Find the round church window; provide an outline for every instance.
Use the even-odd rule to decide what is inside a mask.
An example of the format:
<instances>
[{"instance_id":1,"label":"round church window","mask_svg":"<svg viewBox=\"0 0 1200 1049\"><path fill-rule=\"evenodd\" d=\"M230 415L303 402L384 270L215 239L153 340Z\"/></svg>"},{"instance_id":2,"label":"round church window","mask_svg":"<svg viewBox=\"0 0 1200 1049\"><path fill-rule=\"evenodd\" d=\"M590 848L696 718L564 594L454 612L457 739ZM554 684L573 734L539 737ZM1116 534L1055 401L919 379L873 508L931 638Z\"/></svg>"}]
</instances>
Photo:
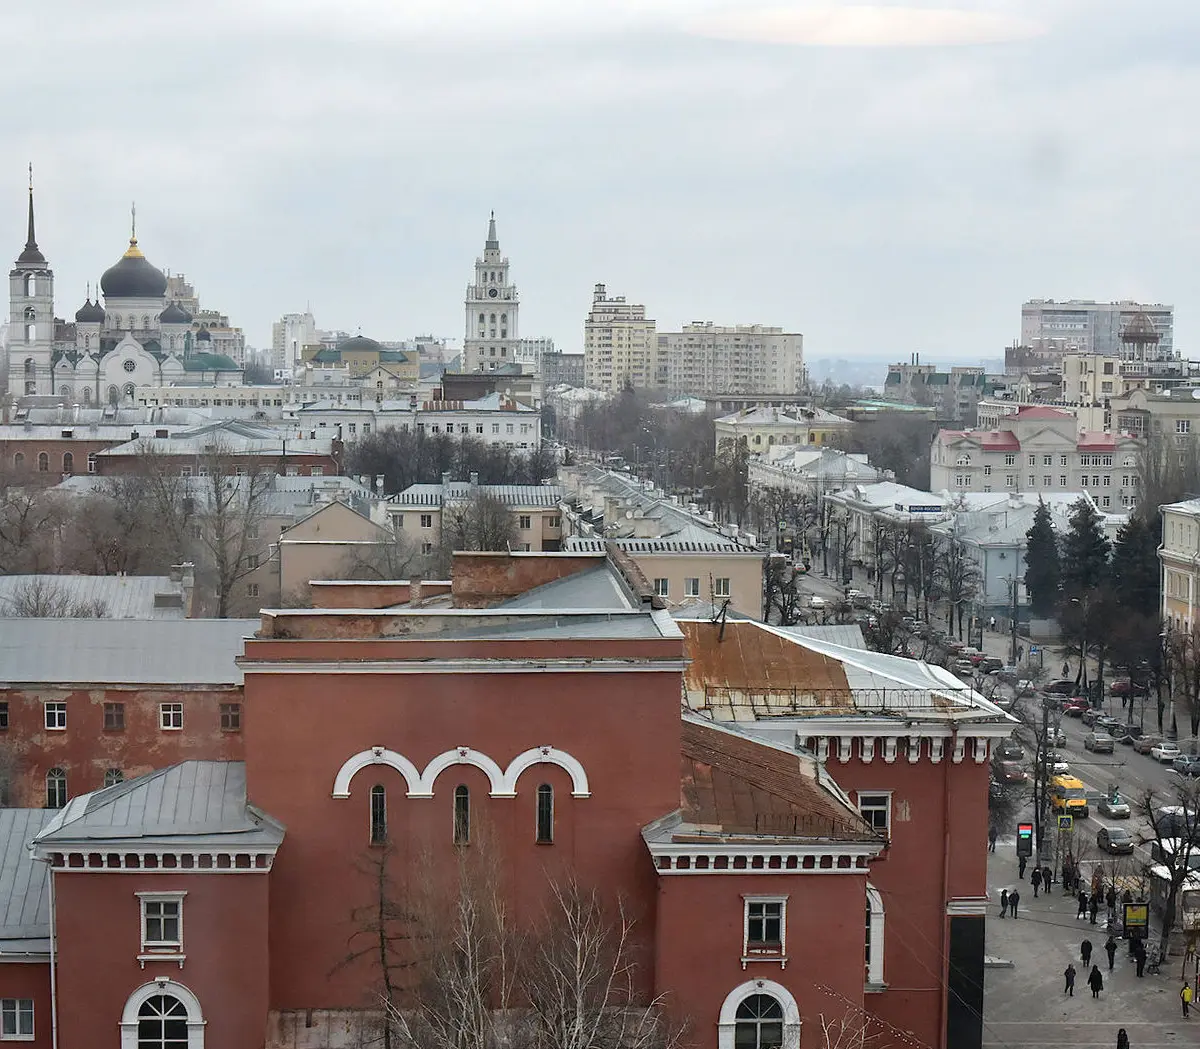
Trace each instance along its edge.
<instances>
[{"instance_id":1,"label":"round church window","mask_svg":"<svg viewBox=\"0 0 1200 1049\"><path fill-rule=\"evenodd\" d=\"M128 373L133 373L136 368L136 362L131 359L126 359L123 363L123 370Z\"/></svg>"}]
</instances>

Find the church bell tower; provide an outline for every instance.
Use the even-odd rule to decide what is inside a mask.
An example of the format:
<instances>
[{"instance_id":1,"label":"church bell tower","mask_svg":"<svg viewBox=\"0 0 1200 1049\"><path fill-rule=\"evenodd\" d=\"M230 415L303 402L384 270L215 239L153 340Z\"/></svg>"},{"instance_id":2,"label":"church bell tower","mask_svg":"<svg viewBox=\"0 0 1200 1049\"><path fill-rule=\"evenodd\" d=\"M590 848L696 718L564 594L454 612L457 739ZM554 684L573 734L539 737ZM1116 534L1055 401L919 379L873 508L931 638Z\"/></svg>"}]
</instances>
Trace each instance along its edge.
<instances>
[{"instance_id":1,"label":"church bell tower","mask_svg":"<svg viewBox=\"0 0 1200 1049\"><path fill-rule=\"evenodd\" d=\"M53 273L36 242L32 173L30 166L27 241L10 272L10 311L8 344L9 394L14 397L53 393L52 355L54 332L53 297Z\"/></svg>"}]
</instances>

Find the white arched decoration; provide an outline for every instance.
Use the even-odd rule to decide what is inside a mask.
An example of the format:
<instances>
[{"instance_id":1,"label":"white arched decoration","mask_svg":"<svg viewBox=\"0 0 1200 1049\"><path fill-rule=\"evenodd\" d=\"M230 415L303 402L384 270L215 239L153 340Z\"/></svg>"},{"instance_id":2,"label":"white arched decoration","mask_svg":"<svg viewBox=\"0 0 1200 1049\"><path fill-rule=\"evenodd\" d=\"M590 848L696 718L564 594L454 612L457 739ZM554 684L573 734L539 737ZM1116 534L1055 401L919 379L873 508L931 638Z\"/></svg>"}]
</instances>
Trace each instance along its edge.
<instances>
[{"instance_id":1,"label":"white arched decoration","mask_svg":"<svg viewBox=\"0 0 1200 1049\"><path fill-rule=\"evenodd\" d=\"M121 1049L138 1049L138 1027L139 1011L145 1002L158 995L166 995L177 999L185 1008L187 1015L187 1049L203 1049L205 1024L199 1000L188 988L181 984L164 978L161 978L141 986L131 994L125 1005L120 1023Z\"/></svg>"},{"instance_id":2,"label":"white arched decoration","mask_svg":"<svg viewBox=\"0 0 1200 1049\"><path fill-rule=\"evenodd\" d=\"M590 797L590 792L586 772L580 762L568 753L549 746L542 746L525 751L512 760L504 774L504 792L515 796L517 780L524 771L535 764L544 763L555 764L567 771L572 780L572 797Z\"/></svg>"},{"instance_id":3,"label":"white arched decoration","mask_svg":"<svg viewBox=\"0 0 1200 1049\"><path fill-rule=\"evenodd\" d=\"M333 790L333 798L348 798L350 794L350 782L357 773L369 765L378 764L386 765L398 771L405 778L409 795L420 793L421 777L415 766L404 756L380 746L375 746L348 759L338 771Z\"/></svg>"},{"instance_id":4,"label":"white arched decoration","mask_svg":"<svg viewBox=\"0 0 1200 1049\"><path fill-rule=\"evenodd\" d=\"M884 983L884 924L885 915L882 897L878 890L868 884L866 888L866 905L868 942L865 960L866 970L866 983L872 987L882 987Z\"/></svg>"},{"instance_id":5,"label":"white arched decoration","mask_svg":"<svg viewBox=\"0 0 1200 1049\"><path fill-rule=\"evenodd\" d=\"M464 746L448 751L433 758L421 773L405 756L381 746L376 746L348 758L336 774L332 795L336 799L349 798L351 781L358 772L370 765L383 764L398 770L406 780L408 797L433 797L435 782L440 774L453 765L472 765L482 770L488 777L491 797L515 797L518 778L527 768L540 763L555 764L567 771L572 780L572 797L590 797L589 781L583 765L569 753L550 746L532 748L516 756L505 771L488 755Z\"/></svg>"},{"instance_id":6,"label":"white arched decoration","mask_svg":"<svg viewBox=\"0 0 1200 1049\"><path fill-rule=\"evenodd\" d=\"M718 1049L735 1049L736 1019L737 1009L745 999L758 994L769 995L778 1001L783 1011L783 1049L798 1049L800 1042L801 1018L797 1003L789 990L777 982L763 979L755 979L739 985L728 994L721 1007L718 1023Z\"/></svg>"},{"instance_id":7,"label":"white arched decoration","mask_svg":"<svg viewBox=\"0 0 1200 1049\"><path fill-rule=\"evenodd\" d=\"M504 773L496 762L487 755L467 747L461 746L437 756L430 761L422 774L420 790L410 792L410 796L432 797L434 784L441 772L453 765L472 765L482 770L488 776L491 796L505 796L504 781Z\"/></svg>"}]
</instances>

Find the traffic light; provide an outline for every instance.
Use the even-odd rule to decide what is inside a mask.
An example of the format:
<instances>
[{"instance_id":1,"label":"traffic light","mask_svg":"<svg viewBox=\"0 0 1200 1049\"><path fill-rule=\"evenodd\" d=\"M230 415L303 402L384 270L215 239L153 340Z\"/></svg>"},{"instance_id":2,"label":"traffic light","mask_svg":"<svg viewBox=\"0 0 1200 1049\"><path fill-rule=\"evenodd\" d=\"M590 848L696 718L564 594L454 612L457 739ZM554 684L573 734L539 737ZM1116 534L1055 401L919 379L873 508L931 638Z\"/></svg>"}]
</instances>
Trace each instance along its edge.
<instances>
[{"instance_id":1,"label":"traffic light","mask_svg":"<svg viewBox=\"0 0 1200 1049\"><path fill-rule=\"evenodd\" d=\"M1017 856L1031 857L1033 853L1033 836L1034 828L1032 823L1019 823L1017 831Z\"/></svg>"}]
</instances>

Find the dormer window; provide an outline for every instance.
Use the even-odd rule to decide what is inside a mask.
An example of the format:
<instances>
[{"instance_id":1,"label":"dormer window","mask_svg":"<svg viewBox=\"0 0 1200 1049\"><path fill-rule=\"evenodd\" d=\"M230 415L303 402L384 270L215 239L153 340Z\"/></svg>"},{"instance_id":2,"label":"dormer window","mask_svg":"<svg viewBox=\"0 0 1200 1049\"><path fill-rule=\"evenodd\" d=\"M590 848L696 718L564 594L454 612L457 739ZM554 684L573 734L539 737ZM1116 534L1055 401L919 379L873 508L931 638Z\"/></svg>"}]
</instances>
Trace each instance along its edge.
<instances>
[{"instance_id":1,"label":"dormer window","mask_svg":"<svg viewBox=\"0 0 1200 1049\"><path fill-rule=\"evenodd\" d=\"M956 460L956 466L969 466L971 463L971 458L969 454L960 454Z\"/></svg>"}]
</instances>

